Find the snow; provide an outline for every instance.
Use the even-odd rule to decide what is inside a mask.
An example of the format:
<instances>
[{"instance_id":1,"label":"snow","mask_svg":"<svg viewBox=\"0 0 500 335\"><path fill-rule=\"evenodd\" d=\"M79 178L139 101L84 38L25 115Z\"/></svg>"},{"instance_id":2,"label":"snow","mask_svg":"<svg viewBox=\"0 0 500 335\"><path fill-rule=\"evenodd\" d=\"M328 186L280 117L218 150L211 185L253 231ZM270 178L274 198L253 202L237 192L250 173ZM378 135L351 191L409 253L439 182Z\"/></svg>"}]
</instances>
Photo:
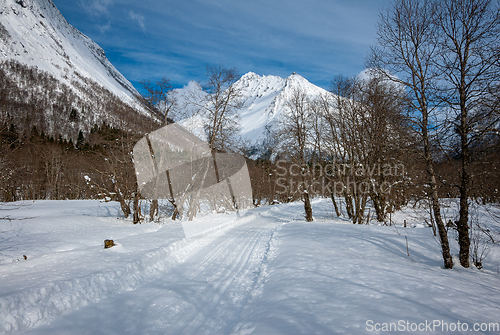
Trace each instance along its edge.
<instances>
[{"instance_id":1,"label":"snow","mask_svg":"<svg viewBox=\"0 0 500 335\"><path fill-rule=\"evenodd\" d=\"M272 107L276 102L277 97L286 85L286 80L277 76L259 76L251 71L243 76L236 84L237 88L242 91L242 97L244 101L243 107L239 112L241 131L240 133L243 139L255 144L255 143L264 139L265 132L265 128L271 121L275 115L275 111L272 110Z\"/></svg>"},{"instance_id":2,"label":"snow","mask_svg":"<svg viewBox=\"0 0 500 335\"><path fill-rule=\"evenodd\" d=\"M175 102L177 110L176 109L174 115L168 116L173 118L176 122L183 119L187 119L191 117L197 113L200 108L200 106L196 103L205 101L207 97L207 94L199 83L195 81L191 81L182 88L174 89L172 92L172 97ZM195 102L193 105L193 101Z\"/></svg>"},{"instance_id":3,"label":"snow","mask_svg":"<svg viewBox=\"0 0 500 335\"><path fill-rule=\"evenodd\" d=\"M305 93L310 99L316 99L319 95L332 94L325 90L311 83L298 74L294 73L285 79L275 76L259 76L250 72L250 76L245 75L236 84L241 88L244 99L244 106L239 112L242 139L253 146L257 147L267 139L268 131L280 117L281 113L287 113L286 107L287 103L292 97L294 92L298 90Z\"/></svg>"},{"instance_id":4,"label":"snow","mask_svg":"<svg viewBox=\"0 0 500 335\"><path fill-rule=\"evenodd\" d=\"M441 333L443 322L449 327L460 322L460 333L472 333L463 329L465 323L471 330L475 323L497 323L500 307L499 281L500 247L493 244L483 270L461 268L458 264L453 270L443 270L439 246L432 234L432 229L423 227L419 211L407 208L392 217L397 226L352 225L347 218L334 216L331 201L317 198L313 203L315 222L307 223L303 218L303 204L295 203L256 208L245 212L204 215L192 221L173 222L167 219L135 225L120 216L118 204L113 202L85 201L37 201L0 205L0 216L12 219L0 221L0 334L195 334L352 334L381 333L384 326L401 326L436 325L423 333ZM113 239L118 246L108 249L102 248L104 239ZM490 219L489 224L494 234L499 234L498 225ZM404 219L416 228L402 228ZM453 253L457 255L456 244L452 242ZM456 210L450 205L448 213Z\"/></svg>"}]
</instances>

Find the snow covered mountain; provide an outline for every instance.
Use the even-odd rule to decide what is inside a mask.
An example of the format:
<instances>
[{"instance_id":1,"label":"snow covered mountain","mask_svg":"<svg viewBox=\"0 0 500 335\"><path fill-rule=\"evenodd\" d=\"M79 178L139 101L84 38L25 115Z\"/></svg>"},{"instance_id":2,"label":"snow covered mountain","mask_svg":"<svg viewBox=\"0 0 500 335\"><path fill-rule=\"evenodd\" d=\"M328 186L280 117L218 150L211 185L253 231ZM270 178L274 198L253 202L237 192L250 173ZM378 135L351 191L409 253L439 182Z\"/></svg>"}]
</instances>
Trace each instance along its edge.
<instances>
[{"instance_id":1,"label":"snow covered mountain","mask_svg":"<svg viewBox=\"0 0 500 335\"><path fill-rule=\"evenodd\" d=\"M331 93L311 83L299 74L294 73L286 78L271 75L261 76L253 72L249 72L242 76L235 84L236 88L241 95L243 107L238 111L239 122L241 127L240 131L240 135L245 144L251 149L261 150L268 139L270 129L275 121L279 119L280 115L284 112L287 103L295 92L299 90L305 93L312 99L318 96ZM203 138L203 116L196 115L180 123L199 136ZM184 96L192 95L197 85L191 84L182 89L178 94ZM202 94L198 94L199 98L204 96ZM197 90L202 90L199 86Z\"/></svg>"},{"instance_id":2,"label":"snow covered mountain","mask_svg":"<svg viewBox=\"0 0 500 335\"><path fill-rule=\"evenodd\" d=\"M277 120L295 91L299 90L307 94L309 97L314 98L322 94L332 94L327 91L311 83L298 74L294 73L285 79L277 76L260 76L252 72L248 72L235 84L241 91L244 101L243 107L239 113L241 129L241 135L243 139L252 145L258 145L266 140L267 130L274 120Z\"/></svg>"},{"instance_id":3,"label":"snow covered mountain","mask_svg":"<svg viewBox=\"0 0 500 335\"><path fill-rule=\"evenodd\" d=\"M0 5L0 61L4 62L13 60L47 74L69 88L79 99L72 107L79 110L89 103L97 103L91 99L103 100L103 96L97 96L88 90L94 91L98 90L93 87L96 83L99 88L109 92L116 98L132 108L137 113L148 114L135 99L137 92L130 82L110 63L101 47L68 23L51 0L1 0ZM94 116L85 115L89 122L104 121L105 115ZM9 70L5 70L13 81L20 81L14 74ZM104 108L92 107L95 113Z\"/></svg>"}]
</instances>

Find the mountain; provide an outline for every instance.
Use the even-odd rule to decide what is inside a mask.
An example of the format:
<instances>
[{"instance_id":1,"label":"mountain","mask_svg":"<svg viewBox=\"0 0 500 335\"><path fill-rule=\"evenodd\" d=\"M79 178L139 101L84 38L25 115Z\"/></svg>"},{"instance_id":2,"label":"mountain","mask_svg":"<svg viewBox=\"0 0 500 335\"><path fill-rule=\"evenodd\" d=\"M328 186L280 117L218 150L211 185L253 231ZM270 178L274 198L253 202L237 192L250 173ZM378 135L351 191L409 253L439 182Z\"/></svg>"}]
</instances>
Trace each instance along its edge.
<instances>
[{"instance_id":1,"label":"mountain","mask_svg":"<svg viewBox=\"0 0 500 335\"><path fill-rule=\"evenodd\" d=\"M239 113L241 129L240 133L244 141L254 146L260 144L266 140L267 131L272 123L279 118L285 107L295 91L299 90L303 92L312 99L322 94L332 94L327 91L311 83L298 74L294 73L285 79L277 76L260 76L252 72L249 72L241 77L241 79L235 84L241 91L244 100L243 107Z\"/></svg>"},{"instance_id":2,"label":"mountain","mask_svg":"<svg viewBox=\"0 0 500 335\"><path fill-rule=\"evenodd\" d=\"M300 90L311 98L326 94L333 94L311 83L299 74L295 73L286 78L271 75L263 76L250 72L242 76L234 85L241 94L242 106L238 113L240 127L240 135L243 141L250 150L256 152L255 157L261 154L269 138L269 133L273 125L285 110L286 105L295 91ZM200 137L203 137L203 117L196 115L180 123ZM201 90L201 87L191 84L182 89L178 94L182 96L193 96L193 90ZM201 98L204 95L198 94Z\"/></svg>"},{"instance_id":3,"label":"mountain","mask_svg":"<svg viewBox=\"0 0 500 335\"><path fill-rule=\"evenodd\" d=\"M34 125L46 128L47 133L62 132L69 129L61 129L52 118L67 118L73 109L78 111L80 118L79 127L88 131L92 125L104 122L126 128L139 119L155 119L137 101L135 97L138 93L129 81L110 63L101 47L68 23L51 0L1 0L0 5L0 57L3 86L15 84L22 93L17 99L8 93L8 98L12 100L10 105L21 104L32 104L34 100L28 100L22 97L31 94L39 105L41 95L48 95L55 108L46 103L42 107L44 116L43 120L31 121ZM65 99L60 96L62 92L70 96ZM33 76L39 80L33 81Z\"/></svg>"}]
</instances>

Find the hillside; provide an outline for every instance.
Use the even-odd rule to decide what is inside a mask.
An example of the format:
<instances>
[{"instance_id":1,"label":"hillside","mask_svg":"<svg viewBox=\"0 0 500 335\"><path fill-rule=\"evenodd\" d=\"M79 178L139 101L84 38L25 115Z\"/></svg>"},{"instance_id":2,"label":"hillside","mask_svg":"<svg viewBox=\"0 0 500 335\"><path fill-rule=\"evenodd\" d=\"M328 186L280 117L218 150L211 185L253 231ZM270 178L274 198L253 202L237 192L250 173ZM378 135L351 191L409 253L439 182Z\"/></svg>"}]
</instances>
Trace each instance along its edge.
<instances>
[{"instance_id":1,"label":"hillside","mask_svg":"<svg viewBox=\"0 0 500 335\"><path fill-rule=\"evenodd\" d=\"M74 128L80 128L87 133L94 124L107 123L125 129L132 128L134 123L141 130L152 127L146 123L159 123L158 119L150 114L137 102L135 97L138 93L132 85L107 59L102 48L67 22L51 0L4 0L0 6L0 89L3 93L0 106L0 121L17 123L27 127L35 126L53 135L76 136ZM69 127L59 122L68 120L72 111L76 111L78 119L75 127Z\"/></svg>"}]
</instances>

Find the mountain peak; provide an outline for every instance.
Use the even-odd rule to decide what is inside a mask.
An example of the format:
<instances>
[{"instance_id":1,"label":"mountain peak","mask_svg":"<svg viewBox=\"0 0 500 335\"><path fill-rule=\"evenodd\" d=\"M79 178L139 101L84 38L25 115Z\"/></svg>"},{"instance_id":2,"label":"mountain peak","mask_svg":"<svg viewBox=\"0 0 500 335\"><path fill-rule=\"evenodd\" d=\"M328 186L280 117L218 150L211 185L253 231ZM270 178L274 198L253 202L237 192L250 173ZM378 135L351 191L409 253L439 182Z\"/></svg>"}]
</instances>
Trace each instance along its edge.
<instances>
[{"instance_id":1,"label":"mountain peak","mask_svg":"<svg viewBox=\"0 0 500 335\"><path fill-rule=\"evenodd\" d=\"M269 135L279 122L278 122L282 116L289 112L288 103L296 90L301 90L312 99L324 94L333 94L311 83L299 74L294 73L285 79L279 76L267 75L262 76L253 72L249 72L244 75L235 83L235 87L241 95L242 101L242 107L238 112L241 139L247 145L247 149L253 152L253 157L257 158L264 154L267 149L266 145L270 139ZM186 119L181 123L197 134L203 134L203 116L197 114L197 116ZM187 87L178 90L180 95L188 95Z\"/></svg>"},{"instance_id":2,"label":"mountain peak","mask_svg":"<svg viewBox=\"0 0 500 335\"><path fill-rule=\"evenodd\" d=\"M309 83L309 81L307 81L304 77L299 74L295 72L292 72L292 74L286 78L287 80L304 81L308 82Z\"/></svg>"},{"instance_id":3,"label":"mountain peak","mask_svg":"<svg viewBox=\"0 0 500 335\"><path fill-rule=\"evenodd\" d=\"M255 147L261 146L266 140L271 125L279 118L282 113L286 113L286 105L295 90L301 90L313 98L321 94L328 94L327 91L311 83L306 79L300 75L294 72L290 76L285 79L277 76L261 76L252 72L243 75L236 84L241 90L244 101L243 106L239 113L241 128L240 132L244 141Z\"/></svg>"},{"instance_id":4,"label":"mountain peak","mask_svg":"<svg viewBox=\"0 0 500 335\"><path fill-rule=\"evenodd\" d=\"M240 80L250 80L260 78L261 76L255 73L250 71L251 72L248 72L241 77Z\"/></svg>"}]
</instances>

